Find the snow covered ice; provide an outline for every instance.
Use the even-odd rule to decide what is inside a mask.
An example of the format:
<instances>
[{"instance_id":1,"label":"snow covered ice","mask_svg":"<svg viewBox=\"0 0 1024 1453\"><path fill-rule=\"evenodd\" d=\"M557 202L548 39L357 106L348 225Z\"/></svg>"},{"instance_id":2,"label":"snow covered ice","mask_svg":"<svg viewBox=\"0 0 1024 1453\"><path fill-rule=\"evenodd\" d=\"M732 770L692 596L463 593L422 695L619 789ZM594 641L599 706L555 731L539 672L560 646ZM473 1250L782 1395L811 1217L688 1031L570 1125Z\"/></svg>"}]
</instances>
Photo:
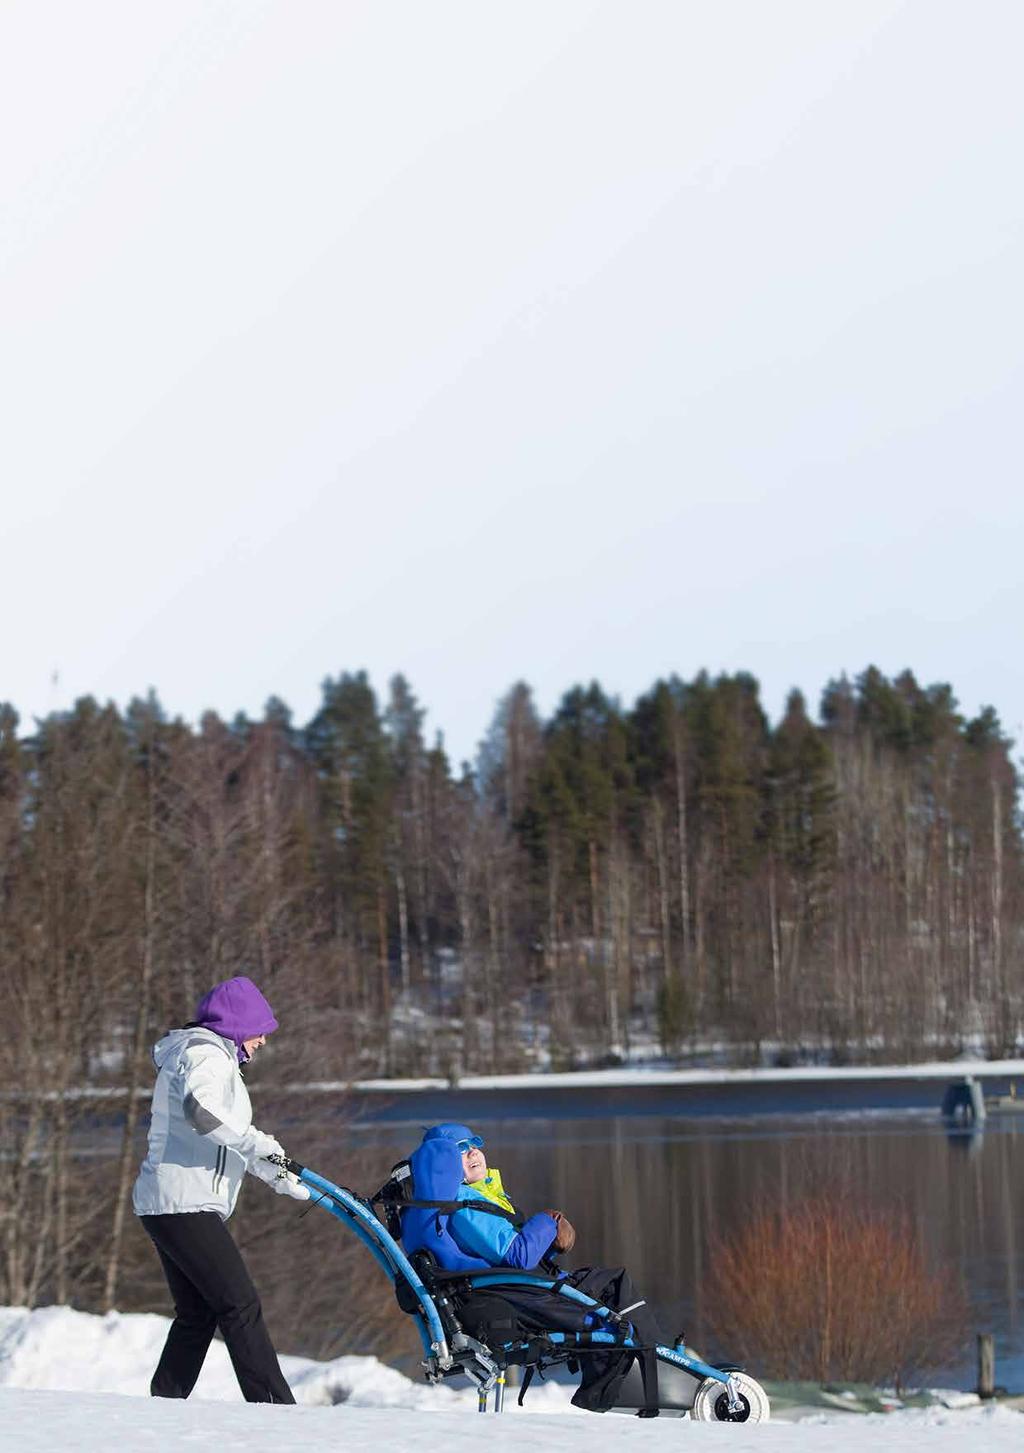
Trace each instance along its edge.
<instances>
[{"instance_id":1,"label":"snow covered ice","mask_svg":"<svg viewBox=\"0 0 1024 1453\"><path fill-rule=\"evenodd\" d=\"M550 1384L532 1387L525 1411L510 1400L504 1415L480 1421L474 1392L467 1388L418 1384L369 1357L345 1357L326 1363L285 1356L281 1363L299 1401L298 1408L243 1404L222 1343L214 1343L196 1393L188 1403L149 1399L148 1382L169 1323L162 1316L135 1314L95 1316L62 1308L34 1310L0 1309L0 1446L23 1453L70 1449L102 1453L195 1446L217 1447L219 1453L281 1453L282 1447L304 1444L362 1453L384 1446L450 1453L462 1439L484 1437L491 1452L593 1453L596 1432L602 1447L669 1453L684 1442L693 1449L730 1449L730 1453L803 1453L818 1449L847 1453L920 1453L923 1439L929 1453L974 1449L1002 1453L1020 1449L1024 1425L1020 1414L1002 1407L905 1411L876 1416L822 1413L799 1422L774 1422L760 1426L698 1425L673 1419L646 1421L607 1413L602 1418L568 1409L568 1390Z\"/></svg>"}]
</instances>

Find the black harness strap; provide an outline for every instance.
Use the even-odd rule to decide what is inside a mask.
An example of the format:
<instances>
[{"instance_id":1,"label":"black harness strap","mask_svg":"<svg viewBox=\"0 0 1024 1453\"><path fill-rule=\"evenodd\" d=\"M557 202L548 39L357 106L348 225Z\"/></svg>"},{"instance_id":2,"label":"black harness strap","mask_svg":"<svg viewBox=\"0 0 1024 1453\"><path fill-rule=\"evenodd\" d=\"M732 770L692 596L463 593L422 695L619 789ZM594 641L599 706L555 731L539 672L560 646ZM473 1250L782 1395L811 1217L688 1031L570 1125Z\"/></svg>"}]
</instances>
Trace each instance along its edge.
<instances>
[{"instance_id":1,"label":"black harness strap","mask_svg":"<svg viewBox=\"0 0 1024 1453\"><path fill-rule=\"evenodd\" d=\"M392 1206L399 1210L410 1209L432 1209L441 1214L451 1215L463 1210L470 1210L495 1215L517 1226L523 1226L523 1218L485 1199L474 1200L442 1201L411 1199L378 1195L372 1198L371 1204L380 1204L386 1206Z\"/></svg>"}]
</instances>

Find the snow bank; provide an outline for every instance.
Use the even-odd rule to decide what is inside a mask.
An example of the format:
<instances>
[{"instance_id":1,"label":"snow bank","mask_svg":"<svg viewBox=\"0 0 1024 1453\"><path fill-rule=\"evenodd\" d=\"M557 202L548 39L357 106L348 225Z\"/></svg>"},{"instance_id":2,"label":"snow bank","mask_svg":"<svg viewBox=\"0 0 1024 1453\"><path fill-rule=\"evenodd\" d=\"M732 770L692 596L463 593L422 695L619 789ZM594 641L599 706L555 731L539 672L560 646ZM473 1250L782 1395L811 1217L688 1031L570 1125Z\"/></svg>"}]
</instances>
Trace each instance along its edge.
<instances>
[{"instance_id":1,"label":"snow bank","mask_svg":"<svg viewBox=\"0 0 1024 1453\"><path fill-rule=\"evenodd\" d=\"M75 1392L105 1392L148 1397L150 1380L167 1334L169 1320L156 1314L110 1314L99 1317L60 1306L31 1310L0 1307L0 1387ZM413 1409L421 1411L476 1410L476 1396L469 1384L433 1386L412 1380L370 1356L347 1356L326 1362L282 1355L282 1369L300 1404ZM212 1345L194 1396L209 1400L241 1402L241 1396L225 1347L218 1339ZM526 1412L568 1410L570 1390L549 1384L533 1385Z\"/></svg>"}]
</instances>

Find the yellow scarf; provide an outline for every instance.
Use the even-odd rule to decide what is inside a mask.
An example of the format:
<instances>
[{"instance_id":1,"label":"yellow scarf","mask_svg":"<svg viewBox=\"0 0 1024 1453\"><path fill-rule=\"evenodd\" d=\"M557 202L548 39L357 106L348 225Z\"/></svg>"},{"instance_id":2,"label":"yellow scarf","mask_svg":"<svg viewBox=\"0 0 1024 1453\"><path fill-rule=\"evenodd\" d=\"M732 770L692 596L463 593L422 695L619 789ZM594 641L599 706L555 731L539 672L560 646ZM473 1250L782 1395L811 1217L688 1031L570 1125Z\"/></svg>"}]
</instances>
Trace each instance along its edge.
<instances>
[{"instance_id":1,"label":"yellow scarf","mask_svg":"<svg viewBox=\"0 0 1024 1453\"><path fill-rule=\"evenodd\" d=\"M505 1210L514 1213L515 1209L503 1186L500 1171L495 1168L490 1168L487 1175L483 1180L471 1183L470 1187L474 1192Z\"/></svg>"}]
</instances>

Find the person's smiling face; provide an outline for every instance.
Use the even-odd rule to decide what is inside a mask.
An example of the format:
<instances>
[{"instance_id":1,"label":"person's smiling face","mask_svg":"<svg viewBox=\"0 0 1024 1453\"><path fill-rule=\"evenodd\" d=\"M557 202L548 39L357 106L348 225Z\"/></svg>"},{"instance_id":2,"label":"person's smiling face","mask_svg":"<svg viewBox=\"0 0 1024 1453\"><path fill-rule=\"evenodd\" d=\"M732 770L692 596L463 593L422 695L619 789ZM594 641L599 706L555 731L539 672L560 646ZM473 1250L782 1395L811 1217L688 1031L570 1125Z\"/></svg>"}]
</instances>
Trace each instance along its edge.
<instances>
[{"instance_id":1,"label":"person's smiling face","mask_svg":"<svg viewBox=\"0 0 1024 1453\"><path fill-rule=\"evenodd\" d=\"M464 1176L464 1181L468 1184L473 1184L487 1177L488 1166L482 1148L472 1147L462 1153L462 1161Z\"/></svg>"}]
</instances>

